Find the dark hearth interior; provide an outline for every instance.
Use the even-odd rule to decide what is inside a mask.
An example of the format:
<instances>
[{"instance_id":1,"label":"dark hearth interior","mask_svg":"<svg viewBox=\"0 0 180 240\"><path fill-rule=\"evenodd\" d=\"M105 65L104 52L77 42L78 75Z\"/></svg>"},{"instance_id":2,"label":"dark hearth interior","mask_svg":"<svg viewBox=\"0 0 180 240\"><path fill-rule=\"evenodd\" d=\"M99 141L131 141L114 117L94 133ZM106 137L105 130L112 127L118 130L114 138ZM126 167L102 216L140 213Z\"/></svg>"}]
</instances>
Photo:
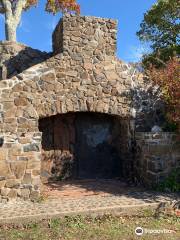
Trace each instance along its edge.
<instances>
[{"instance_id":1,"label":"dark hearth interior","mask_svg":"<svg viewBox=\"0 0 180 240\"><path fill-rule=\"evenodd\" d=\"M81 112L79 113L73 113L61 114L39 120L39 128L42 133L42 153L41 176L43 181L45 182L49 179L86 178L108 178L121 177L123 173L123 162L121 158L121 152L122 126L120 118L106 114L94 113L85 113Z\"/></svg>"}]
</instances>

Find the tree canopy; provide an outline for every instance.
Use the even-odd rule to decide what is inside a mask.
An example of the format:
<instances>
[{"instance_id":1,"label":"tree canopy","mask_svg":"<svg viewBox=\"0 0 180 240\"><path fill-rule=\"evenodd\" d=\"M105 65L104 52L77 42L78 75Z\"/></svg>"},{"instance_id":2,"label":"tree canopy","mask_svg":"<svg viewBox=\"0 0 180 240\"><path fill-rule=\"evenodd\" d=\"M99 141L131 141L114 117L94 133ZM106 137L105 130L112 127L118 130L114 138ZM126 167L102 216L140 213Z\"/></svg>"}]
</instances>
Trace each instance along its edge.
<instances>
[{"instance_id":1,"label":"tree canopy","mask_svg":"<svg viewBox=\"0 0 180 240\"><path fill-rule=\"evenodd\" d=\"M180 62L179 58L180 54L180 0L157 0L157 3L153 5L151 9L145 13L144 18L140 26L140 30L137 34L140 40L145 42L149 42L152 52L149 54L144 55L142 62L145 70L149 77L153 82L159 86L162 92L162 97L166 104L167 110L167 118L169 122L175 124L180 134L180 66Z\"/></svg>"},{"instance_id":2,"label":"tree canopy","mask_svg":"<svg viewBox=\"0 0 180 240\"><path fill-rule=\"evenodd\" d=\"M12 41L16 41L16 30L20 22L21 16L23 11L27 10L38 3L38 0L0 0L0 13L5 15L5 26L6 40ZM64 12L71 11L78 13L80 12L80 7L76 0L47 0L46 7L46 11L54 14L60 11Z\"/></svg>"},{"instance_id":3,"label":"tree canopy","mask_svg":"<svg viewBox=\"0 0 180 240\"><path fill-rule=\"evenodd\" d=\"M149 42L153 53L144 56L143 62L146 67L150 63L156 64L157 66L161 66L163 61L168 61L172 56L180 54L180 0L157 0L157 3L153 5L151 9L145 13L144 18L140 26L140 29L137 33L137 35L141 41Z\"/></svg>"},{"instance_id":4,"label":"tree canopy","mask_svg":"<svg viewBox=\"0 0 180 240\"><path fill-rule=\"evenodd\" d=\"M51 12L54 14L60 11L65 12L70 11L68 12L72 11L78 13L80 13L80 5L76 3L78 2L75 0L47 0L46 7L46 11Z\"/></svg>"},{"instance_id":5,"label":"tree canopy","mask_svg":"<svg viewBox=\"0 0 180 240\"><path fill-rule=\"evenodd\" d=\"M176 57L174 57L165 63L165 66L161 68L157 68L154 66L150 67L147 71L148 74L150 79L161 88L162 92L162 97L165 102L167 107L167 111L166 115L168 120L176 125L180 134L180 59Z\"/></svg>"}]
</instances>

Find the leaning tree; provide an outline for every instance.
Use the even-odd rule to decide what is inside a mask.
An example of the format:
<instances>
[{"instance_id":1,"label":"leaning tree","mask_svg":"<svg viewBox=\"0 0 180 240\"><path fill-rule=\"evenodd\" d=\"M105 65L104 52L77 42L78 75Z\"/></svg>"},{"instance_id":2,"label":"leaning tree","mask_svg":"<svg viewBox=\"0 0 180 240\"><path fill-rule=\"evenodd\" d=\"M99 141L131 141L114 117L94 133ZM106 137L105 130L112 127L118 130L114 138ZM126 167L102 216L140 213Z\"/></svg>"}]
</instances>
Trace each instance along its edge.
<instances>
[{"instance_id":1,"label":"leaning tree","mask_svg":"<svg viewBox=\"0 0 180 240\"><path fill-rule=\"evenodd\" d=\"M5 15L5 32L6 40L9 41L16 41L16 31L21 19L22 13L38 3L38 0L0 0L0 13ZM51 12L54 14L59 11L65 12L69 11L73 11L79 13L80 9L80 7L76 0L47 0L46 7L47 8L45 8L47 12Z\"/></svg>"}]
</instances>

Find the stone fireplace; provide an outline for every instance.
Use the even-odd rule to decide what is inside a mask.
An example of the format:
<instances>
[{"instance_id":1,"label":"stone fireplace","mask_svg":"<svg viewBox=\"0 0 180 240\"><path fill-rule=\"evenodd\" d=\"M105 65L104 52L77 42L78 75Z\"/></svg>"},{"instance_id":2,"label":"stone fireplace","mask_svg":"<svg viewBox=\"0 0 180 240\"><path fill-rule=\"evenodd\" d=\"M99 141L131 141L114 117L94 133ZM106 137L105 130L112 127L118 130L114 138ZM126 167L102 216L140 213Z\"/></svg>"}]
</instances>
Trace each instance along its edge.
<instances>
[{"instance_id":1,"label":"stone fireplace","mask_svg":"<svg viewBox=\"0 0 180 240\"><path fill-rule=\"evenodd\" d=\"M52 179L83 178L128 178L132 176L131 140L133 128L133 118L131 89L133 73L128 65L118 60L115 55L116 49L116 32L117 22L110 19L66 15L58 24L53 34L53 53L48 55L47 59L21 72L17 69L18 74L9 79L0 81L1 114L0 119L1 128L0 167L0 187L2 200L15 198L32 199L37 198L40 194L42 182L46 182ZM11 69L12 74L16 71Z\"/></svg>"},{"instance_id":2,"label":"stone fireplace","mask_svg":"<svg viewBox=\"0 0 180 240\"><path fill-rule=\"evenodd\" d=\"M140 97L139 92L145 92L142 88L143 77L129 65L116 58L116 43L117 21L110 19L66 15L58 24L53 34L53 53L40 55L40 59L36 59L39 52L22 46L16 47L11 51L14 43L2 43L3 54L5 54L5 62L2 68L1 79L8 78L0 81L0 202L18 198L25 199L37 199L41 192L42 183L52 180L58 180L72 178L117 178L128 180L142 175L143 179L149 178L152 165L156 166L152 151L149 150L147 160L144 148L138 152L140 161L135 161L134 157L135 137L134 131L135 113L134 104ZM176 165L179 156L179 152L174 155L172 167ZM20 57L26 55L30 56L27 65ZM142 145L147 142L144 138L136 141ZM142 115L139 106L137 110L139 120ZM13 57L7 62L7 58L11 52ZM21 59L23 67L18 64ZM147 167L147 162L153 163ZM167 171L172 171L170 166ZM154 139L150 142L154 144Z\"/></svg>"},{"instance_id":3,"label":"stone fireplace","mask_svg":"<svg viewBox=\"0 0 180 240\"><path fill-rule=\"evenodd\" d=\"M125 172L124 166L129 163L123 158L123 154L121 152L123 148L123 139L126 135L123 130L123 121L117 116L102 113L80 112L75 113L59 114L51 117L45 118L39 120L39 128L42 133L42 151L41 174L42 181L54 180L71 179L77 178L90 179L123 178L124 170Z\"/></svg>"}]
</instances>

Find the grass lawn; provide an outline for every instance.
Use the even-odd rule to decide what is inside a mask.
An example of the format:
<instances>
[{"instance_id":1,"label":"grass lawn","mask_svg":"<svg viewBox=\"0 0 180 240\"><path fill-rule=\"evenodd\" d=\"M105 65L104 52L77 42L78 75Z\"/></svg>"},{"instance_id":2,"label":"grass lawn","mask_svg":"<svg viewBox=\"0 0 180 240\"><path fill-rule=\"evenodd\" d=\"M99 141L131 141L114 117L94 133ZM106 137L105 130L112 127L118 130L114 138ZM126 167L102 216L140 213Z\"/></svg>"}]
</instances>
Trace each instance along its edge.
<instances>
[{"instance_id":1,"label":"grass lawn","mask_svg":"<svg viewBox=\"0 0 180 240\"><path fill-rule=\"evenodd\" d=\"M60 219L48 220L42 221L38 223L33 223L23 226L9 226L7 225L1 226L0 233L0 240L128 240L137 239L150 240L148 239L164 240L168 239L173 240L180 240L180 218L172 217L161 217L157 219L146 214L141 217L124 217L104 216L95 218L78 216L76 217L65 217ZM140 237L135 234L135 227L140 227L148 229L158 229L162 230L164 229L173 230L173 233L149 234L144 234Z\"/></svg>"}]
</instances>

